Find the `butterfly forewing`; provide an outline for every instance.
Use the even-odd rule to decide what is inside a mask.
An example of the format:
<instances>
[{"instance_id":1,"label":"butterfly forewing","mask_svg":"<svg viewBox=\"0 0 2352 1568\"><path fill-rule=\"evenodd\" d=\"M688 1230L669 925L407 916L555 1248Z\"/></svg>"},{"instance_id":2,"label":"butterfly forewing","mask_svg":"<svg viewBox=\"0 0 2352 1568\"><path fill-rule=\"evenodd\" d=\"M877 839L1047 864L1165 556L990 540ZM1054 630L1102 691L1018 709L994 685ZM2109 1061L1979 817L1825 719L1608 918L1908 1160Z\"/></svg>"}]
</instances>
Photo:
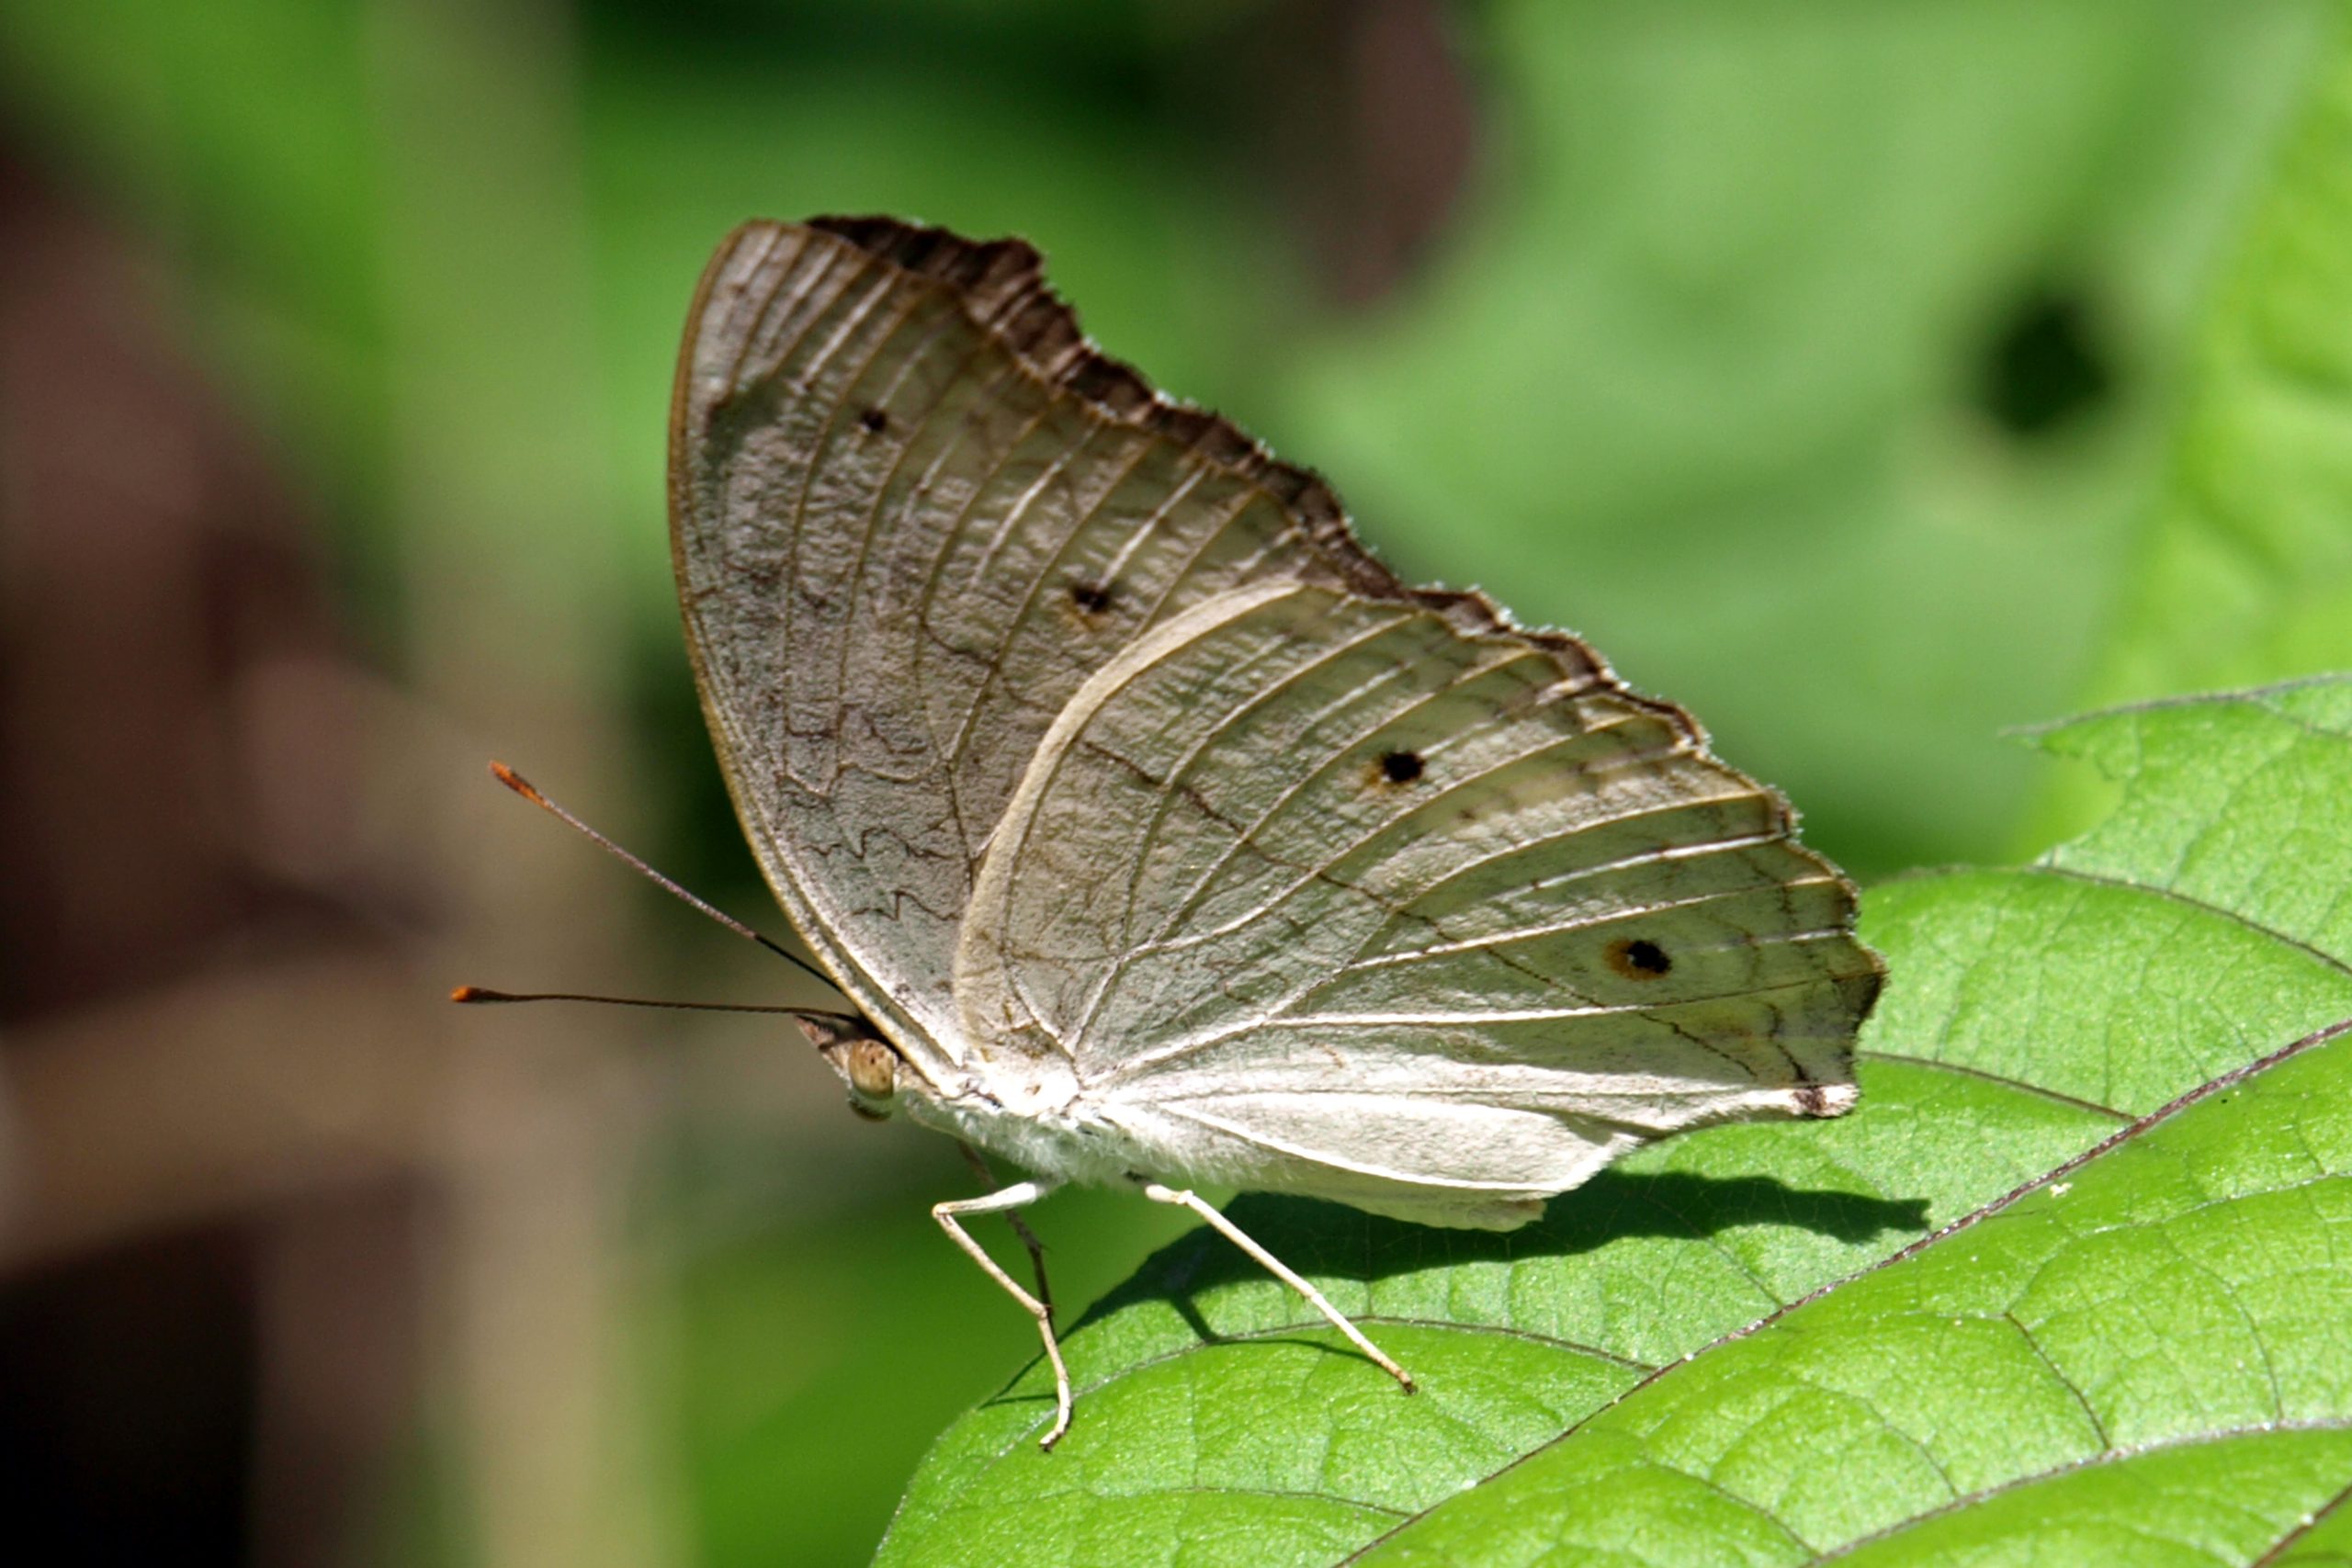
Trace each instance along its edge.
<instances>
[{"instance_id":1,"label":"butterfly forewing","mask_svg":"<svg viewBox=\"0 0 2352 1568\"><path fill-rule=\"evenodd\" d=\"M1134 374L1093 353L1042 282L1035 252L1015 241L981 244L884 220L748 225L724 244L706 273L682 356L672 433L673 538L691 651L724 768L765 871L797 925L904 1046L953 1055L957 1049L950 987L956 936L976 863L1040 737L1081 682L1142 634L1202 600L1248 581L1296 578L1394 586L1348 539L1335 502L1312 477L1275 463L1224 422L1159 401Z\"/></svg>"}]
</instances>

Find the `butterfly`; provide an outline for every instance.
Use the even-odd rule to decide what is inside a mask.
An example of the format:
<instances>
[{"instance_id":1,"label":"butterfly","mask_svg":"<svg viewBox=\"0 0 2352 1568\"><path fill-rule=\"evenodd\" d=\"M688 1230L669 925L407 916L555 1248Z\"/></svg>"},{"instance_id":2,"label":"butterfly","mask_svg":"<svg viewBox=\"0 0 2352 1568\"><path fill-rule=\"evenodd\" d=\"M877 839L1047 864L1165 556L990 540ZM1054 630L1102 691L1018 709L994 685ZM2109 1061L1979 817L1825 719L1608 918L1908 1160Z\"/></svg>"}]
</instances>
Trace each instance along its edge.
<instances>
[{"instance_id":1,"label":"butterfly","mask_svg":"<svg viewBox=\"0 0 2352 1568\"><path fill-rule=\"evenodd\" d=\"M1046 1449L1069 1428L1072 1395L1046 1293L1018 1284L963 1228L970 1216L1023 1210L1066 1182L1123 1185L1198 1213L1285 1281L1409 1392L1412 1379L1317 1292L1191 1190L1196 1184L1305 1195L1427 1224L1510 1229L1642 1142L1710 1122L1839 1115L1855 1104L1852 1044L1883 971L1854 934L1855 888L1799 843L1782 798L1717 760L1680 707L1633 693L1576 637L1520 627L1482 593L1408 586L1360 546L1332 490L1214 414L1172 401L1087 340L1023 241L977 242L883 217L746 224L719 246L695 295L675 385L669 459L674 568L702 705L744 832L789 919L857 1011L805 1016L802 1027L867 1115L895 1111L1035 1174L989 1195L938 1203L936 1220L1036 1320L1057 1393Z\"/></svg>"}]
</instances>

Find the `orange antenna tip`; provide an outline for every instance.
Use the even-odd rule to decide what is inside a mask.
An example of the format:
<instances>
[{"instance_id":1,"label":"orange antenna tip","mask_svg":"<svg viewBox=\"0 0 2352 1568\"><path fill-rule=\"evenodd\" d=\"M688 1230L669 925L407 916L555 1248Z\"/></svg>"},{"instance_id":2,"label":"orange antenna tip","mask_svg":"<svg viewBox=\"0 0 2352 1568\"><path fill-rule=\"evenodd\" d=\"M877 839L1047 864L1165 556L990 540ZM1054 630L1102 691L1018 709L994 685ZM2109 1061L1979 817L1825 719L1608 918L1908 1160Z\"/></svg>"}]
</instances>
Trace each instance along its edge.
<instances>
[{"instance_id":1,"label":"orange antenna tip","mask_svg":"<svg viewBox=\"0 0 2352 1568\"><path fill-rule=\"evenodd\" d=\"M537 789L509 766L501 761L493 761L490 764L491 773L504 786L536 804L546 805L546 801Z\"/></svg>"}]
</instances>

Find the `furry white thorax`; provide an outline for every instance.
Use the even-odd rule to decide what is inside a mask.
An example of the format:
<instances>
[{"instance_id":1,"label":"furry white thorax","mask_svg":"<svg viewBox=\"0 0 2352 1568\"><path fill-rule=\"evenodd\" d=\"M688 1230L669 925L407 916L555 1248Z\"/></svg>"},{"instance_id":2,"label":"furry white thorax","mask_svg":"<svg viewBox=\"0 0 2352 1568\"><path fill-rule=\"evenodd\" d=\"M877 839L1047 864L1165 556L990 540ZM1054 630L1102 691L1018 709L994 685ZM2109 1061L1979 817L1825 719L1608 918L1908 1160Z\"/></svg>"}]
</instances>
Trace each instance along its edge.
<instances>
[{"instance_id":1,"label":"furry white thorax","mask_svg":"<svg viewBox=\"0 0 2352 1568\"><path fill-rule=\"evenodd\" d=\"M913 1072L900 1072L899 1097L911 1121L956 1137L1050 1181L1111 1185L1136 1174L1159 1177L1153 1157L1110 1121L1098 1114L1069 1064L1057 1060L1022 1063L1015 1073L983 1070L934 1088Z\"/></svg>"}]
</instances>

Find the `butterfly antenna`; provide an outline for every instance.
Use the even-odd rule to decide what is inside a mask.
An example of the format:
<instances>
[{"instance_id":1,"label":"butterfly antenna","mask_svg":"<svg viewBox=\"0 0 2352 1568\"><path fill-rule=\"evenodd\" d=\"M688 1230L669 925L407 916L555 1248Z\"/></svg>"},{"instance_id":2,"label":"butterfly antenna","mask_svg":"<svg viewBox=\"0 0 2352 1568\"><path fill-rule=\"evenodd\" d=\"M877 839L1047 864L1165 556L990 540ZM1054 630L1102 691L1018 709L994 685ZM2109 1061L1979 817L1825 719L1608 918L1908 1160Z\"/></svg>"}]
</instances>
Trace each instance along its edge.
<instances>
[{"instance_id":1,"label":"butterfly antenna","mask_svg":"<svg viewBox=\"0 0 2352 1568\"><path fill-rule=\"evenodd\" d=\"M682 1001L577 993L511 993L471 985L454 987L448 1000L462 1004L484 1004L564 1001L662 1010L782 1015L808 1019L831 1020L849 1016L787 1006Z\"/></svg>"},{"instance_id":2,"label":"butterfly antenna","mask_svg":"<svg viewBox=\"0 0 2352 1568\"><path fill-rule=\"evenodd\" d=\"M669 893L722 926L786 960L839 994L841 989L837 983L815 965L738 919L723 912L630 852L547 796L506 764L494 761L490 763L491 773L505 787L560 819ZM548 995L549 999L616 1000L624 1005L692 1007L705 1004L633 1002L625 999ZM473 996L452 995L458 1001L535 999L492 992ZM807 1010L775 1008L727 1010L799 1012ZM477 987L460 987L460 991L476 991Z\"/></svg>"}]
</instances>

